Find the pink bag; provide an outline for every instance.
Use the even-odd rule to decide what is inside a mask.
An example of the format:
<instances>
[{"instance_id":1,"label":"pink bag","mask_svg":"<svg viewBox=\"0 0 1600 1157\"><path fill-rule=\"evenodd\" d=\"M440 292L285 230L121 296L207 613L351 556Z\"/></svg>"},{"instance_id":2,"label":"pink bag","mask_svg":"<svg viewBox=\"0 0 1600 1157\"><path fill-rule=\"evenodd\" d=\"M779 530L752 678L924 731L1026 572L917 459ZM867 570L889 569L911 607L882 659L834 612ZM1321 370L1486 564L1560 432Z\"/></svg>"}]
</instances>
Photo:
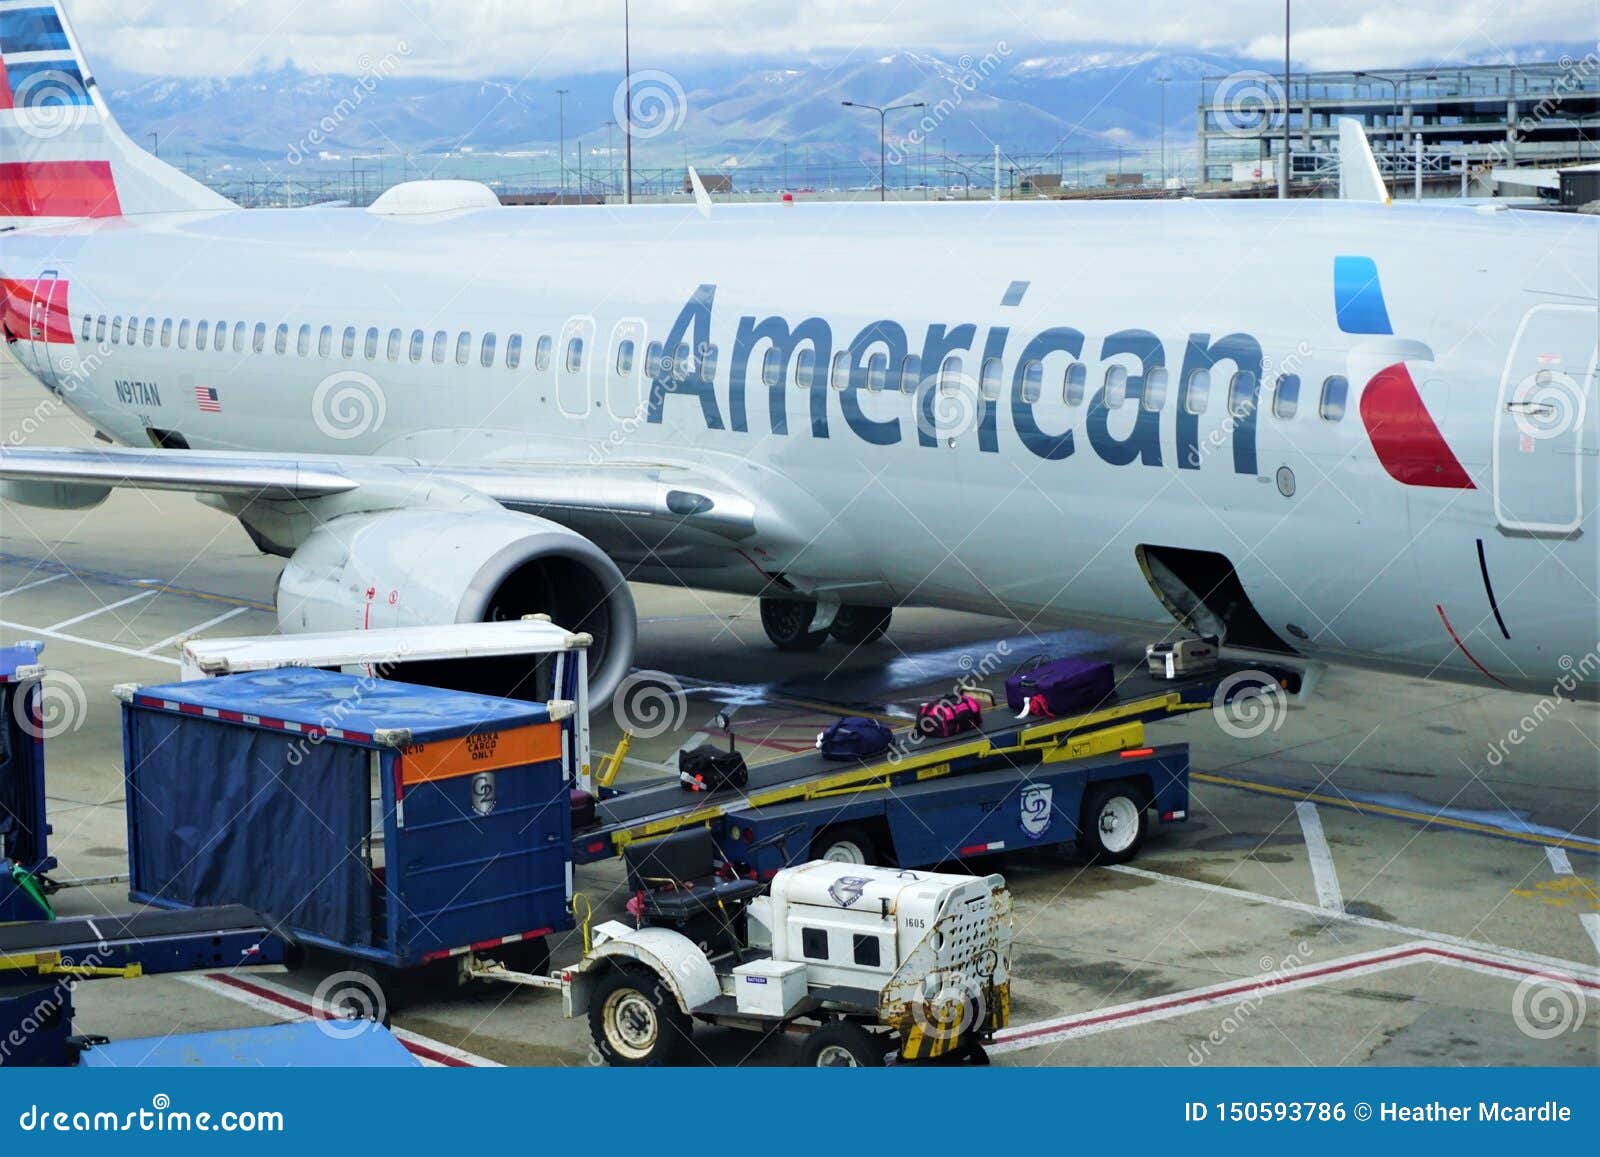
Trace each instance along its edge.
<instances>
[{"instance_id":1,"label":"pink bag","mask_svg":"<svg viewBox=\"0 0 1600 1157\"><path fill-rule=\"evenodd\" d=\"M918 710L917 727L922 734L935 738L950 738L963 733L981 729L982 723L982 706L976 697L964 694L921 705Z\"/></svg>"}]
</instances>

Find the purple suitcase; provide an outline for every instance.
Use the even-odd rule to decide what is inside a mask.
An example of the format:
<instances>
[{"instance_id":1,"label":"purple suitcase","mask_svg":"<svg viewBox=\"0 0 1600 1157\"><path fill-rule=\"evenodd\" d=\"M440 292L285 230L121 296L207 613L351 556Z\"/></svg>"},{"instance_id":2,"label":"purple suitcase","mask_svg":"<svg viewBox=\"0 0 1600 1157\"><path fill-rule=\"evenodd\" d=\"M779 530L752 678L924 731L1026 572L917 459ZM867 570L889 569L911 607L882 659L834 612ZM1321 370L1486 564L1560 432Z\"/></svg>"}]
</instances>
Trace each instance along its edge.
<instances>
[{"instance_id":1,"label":"purple suitcase","mask_svg":"<svg viewBox=\"0 0 1600 1157\"><path fill-rule=\"evenodd\" d=\"M1114 692L1114 674L1112 664L1087 660L1067 659L1048 662L1009 678L1006 683L1007 702L1012 710L1028 717L1056 717L1093 709L1109 701Z\"/></svg>"}]
</instances>

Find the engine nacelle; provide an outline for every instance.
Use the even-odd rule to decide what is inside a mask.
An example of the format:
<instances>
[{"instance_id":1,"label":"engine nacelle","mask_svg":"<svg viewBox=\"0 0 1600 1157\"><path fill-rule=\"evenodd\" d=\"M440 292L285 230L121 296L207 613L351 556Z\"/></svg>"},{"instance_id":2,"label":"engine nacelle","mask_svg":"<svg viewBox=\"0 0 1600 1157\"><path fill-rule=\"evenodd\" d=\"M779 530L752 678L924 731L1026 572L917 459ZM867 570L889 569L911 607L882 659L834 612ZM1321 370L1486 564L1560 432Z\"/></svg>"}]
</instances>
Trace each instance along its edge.
<instances>
[{"instance_id":1,"label":"engine nacelle","mask_svg":"<svg viewBox=\"0 0 1600 1157\"><path fill-rule=\"evenodd\" d=\"M591 708L605 703L632 666L638 621L630 590L618 567L590 540L546 519L505 511L456 511L417 509L340 516L319 527L293 553L279 579L276 600L279 626L286 634L518 619L527 614L546 613L561 627L594 636L589 658ZM441 680L444 685L530 697L524 673L486 659L462 678Z\"/></svg>"}]
</instances>

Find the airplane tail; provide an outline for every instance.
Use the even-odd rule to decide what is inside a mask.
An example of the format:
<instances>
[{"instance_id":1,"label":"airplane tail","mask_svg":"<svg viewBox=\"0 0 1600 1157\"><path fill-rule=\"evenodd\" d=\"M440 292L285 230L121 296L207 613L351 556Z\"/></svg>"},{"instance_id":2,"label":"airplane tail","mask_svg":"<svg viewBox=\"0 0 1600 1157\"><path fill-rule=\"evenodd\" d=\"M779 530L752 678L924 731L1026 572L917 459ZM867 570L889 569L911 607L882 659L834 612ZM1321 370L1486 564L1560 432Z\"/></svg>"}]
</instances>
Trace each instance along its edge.
<instances>
[{"instance_id":1,"label":"airplane tail","mask_svg":"<svg viewBox=\"0 0 1600 1157\"><path fill-rule=\"evenodd\" d=\"M88 67L60 0L0 0L0 229L29 227L79 219L154 213L227 209L232 203L138 147L116 123Z\"/></svg>"}]
</instances>

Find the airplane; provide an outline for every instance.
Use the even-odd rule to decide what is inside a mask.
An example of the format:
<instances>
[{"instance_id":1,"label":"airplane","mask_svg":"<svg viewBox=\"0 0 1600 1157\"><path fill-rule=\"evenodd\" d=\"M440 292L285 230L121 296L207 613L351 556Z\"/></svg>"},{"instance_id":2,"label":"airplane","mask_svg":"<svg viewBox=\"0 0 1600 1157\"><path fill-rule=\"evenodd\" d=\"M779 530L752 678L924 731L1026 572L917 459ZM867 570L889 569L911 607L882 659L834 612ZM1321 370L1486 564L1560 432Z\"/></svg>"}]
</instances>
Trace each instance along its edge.
<instances>
[{"instance_id":1,"label":"airplane","mask_svg":"<svg viewBox=\"0 0 1600 1157\"><path fill-rule=\"evenodd\" d=\"M0 452L6 499L87 509L121 486L189 492L238 519L259 548L286 559L276 594L284 632L474 621L539 612L594 635L594 696L602 702L630 670L638 628L630 581L756 595L770 641L788 651L880 640L900 605L1006 615L1024 632L1062 623L1215 636L1230 648L1578 698L1599 699L1600 425L1596 368L1598 219L1576 215L1389 203L1375 170L1350 172L1373 196L1349 200L716 205L507 208L474 182L423 180L392 187L367 208L241 209L137 147L118 126L59 3L4 0L0 8L0 254L5 340L20 362L105 443L97 448L39 447L15 437Z\"/></svg>"}]
</instances>

